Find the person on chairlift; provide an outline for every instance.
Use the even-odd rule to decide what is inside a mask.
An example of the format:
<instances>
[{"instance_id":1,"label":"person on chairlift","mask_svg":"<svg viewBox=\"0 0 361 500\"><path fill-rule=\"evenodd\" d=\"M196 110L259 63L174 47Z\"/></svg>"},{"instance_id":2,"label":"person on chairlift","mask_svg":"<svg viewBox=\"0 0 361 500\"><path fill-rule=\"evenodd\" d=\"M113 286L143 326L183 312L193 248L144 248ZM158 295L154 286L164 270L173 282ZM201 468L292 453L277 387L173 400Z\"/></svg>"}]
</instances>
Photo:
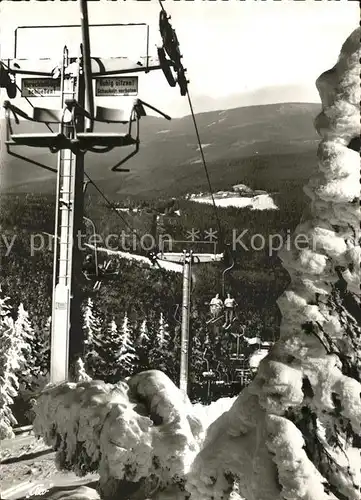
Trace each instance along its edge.
<instances>
[{"instance_id":1,"label":"person on chairlift","mask_svg":"<svg viewBox=\"0 0 361 500\"><path fill-rule=\"evenodd\" d=\"M217 295L213 298L212 299L210 303L210 311L212 318L212 319L216 319L221 314L223 307L223 303L221 299L219 298L219 294L215 294Z\"/></svg>"},{"instance_id":2,"label":"person on chairlift","mask_svg":"<svg viewBox=\"0 0 361 500\"><path fill-rule=\"evenodd\" d=\"M223 326L224 327L225 327L232 324L234 317L234 312L237 305L237 304L234 298L233 299L229 293L227 293L227 297L224 302L225 312L225 322Z\"/></svg>"},{"instance_id":3,"label":"person on chairlift","mask_svg":"<svg viewBox=\"0 0 361 500\"><path fill-rule=\"evenodd\" d=\"M83 272L86 278L89 279L91 275L96 275L96 267L95 262L92 255L90 254L89 254L85 257L85 261L83 265Z\"/></svg>"}]
</instances>

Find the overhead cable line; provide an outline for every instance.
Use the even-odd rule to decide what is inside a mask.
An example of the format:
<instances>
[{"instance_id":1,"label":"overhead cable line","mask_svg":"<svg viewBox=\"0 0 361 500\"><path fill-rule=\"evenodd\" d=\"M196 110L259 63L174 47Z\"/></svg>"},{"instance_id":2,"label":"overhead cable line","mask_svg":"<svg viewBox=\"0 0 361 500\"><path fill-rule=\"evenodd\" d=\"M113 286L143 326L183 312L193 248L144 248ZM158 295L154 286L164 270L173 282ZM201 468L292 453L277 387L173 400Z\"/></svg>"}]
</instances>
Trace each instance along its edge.
<instances>
[{"instance_id":1,"label":"overhead cable line","mask_svg":"<svg viewBox=\"0 0 361 500\"><path fill-rule=\"evenodd\" d=\"M97 185L90 177L86 172L84 174L87 178L89 182L93 185L96 190L101 196L104 200L108 206L123 222L132 232L138 240L141 243L141 239L134 228L128 222L119 212L119 211L115 209L114 205L109 199ZM149 259L153 262L156 263L159 268L162 269L160 265L159 264L158 260L155 256L151 256L153 257Z\"/></svg>"},{"instance_id":2,"label":"overhead cable line","mask_svg":"<svg viewBox=\"0 0 361 500\"><path fill-rule=\"evenodd\" d=\"M205 157L201 141L196 118L193 107L188 87L189 82L185 76L186 70L181 62L183 56L180 54L178 38L175 31L169 22L170 17L166 11L161 0L158 0L161 10L159 21L160 32L162 37L164 49L170 59L167 63L171 63L177 75L176 81L173 76L169 74L169 67L163 69L166 77L171 86L173 86L178 83L182 96L187 95L189 106L196 134L199 150L201 155L202 163L204 168L209 189L215 216L217 223L221 241L224 245L223 236L223 232L221 222L218 213L218 209L215 201L214 194L208 168Z\"/></svg>"},{"instance_id":3,"label":"overhead cable line","mask_svg":"<svg viewBox=\"0 0 361 500\"><path fill-rule=\"evenodd\" d=\"M201 155L202 161L206 176L210 192L215 215L217 222L218 227L220 234L220 238L223 239L223 232L221 222L218 213L218 208L215 202L214 194L207 165L204 154L203 147L201 142L197 123L191 100L190 93L187 87L187 96L189 104L193 122L197 138L198 145Z\"/></svg>"}]
</instances>

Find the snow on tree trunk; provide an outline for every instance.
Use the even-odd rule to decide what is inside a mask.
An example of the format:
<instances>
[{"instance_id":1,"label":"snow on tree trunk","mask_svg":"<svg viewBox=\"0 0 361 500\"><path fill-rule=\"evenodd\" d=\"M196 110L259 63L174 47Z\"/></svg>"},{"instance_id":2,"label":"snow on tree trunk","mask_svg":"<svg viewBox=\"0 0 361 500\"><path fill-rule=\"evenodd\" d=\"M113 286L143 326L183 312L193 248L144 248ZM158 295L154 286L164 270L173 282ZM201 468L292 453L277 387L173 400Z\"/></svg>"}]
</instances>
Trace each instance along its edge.
<instances>
[{"instance_id":1,"label":"snow on tree trunk","mask_svg":"<svg viewBox=\"0 0 361 500\"><path fill-rule=\"evenodd\" d=\"M169 340L169 334L167 328L168 328L168 324L166 324L164 318L163 313L161 313L159 321L159 331L158 329L157 339L159 343L159 347L163 348L167 343Z\"/></svg>"},{"instance_id":2,"label":"snow on tree trunk","mask_svg":"<svg viewBox=\"0 0 361 500\"><path fill-rule=\"evenodd\" d=\"M94 308L93 301L89 297L83 312L83 328L85 340L85 366L88 371L93 374L100 363L100 359L98 349L100 346L100 323L96 317L93 310Z\"/></svg>"},{"instance_id":3,"label":"snow on tree trunk","mask_svg":"<svg viewBox=\"0 0 361 500\"><path fill-rule=\"evenodd\" d=\"M25 361L23 364L21 374L21 379L27 381L25 382L30 383L30 376L33 376L35 374L36 366L36 359L33 355L31 344L34 339L34 331L29 320L28 312L26 312L22 303L19 306L18 311L17 318L15 322L15 338L23 345L20 349Z\"/></svg>"},{"instance_id":4,"label":"snow on tree trunk","mask_svg":"<svg viewBox=\"0 0 361 500\"><path fill-rule=\"evenodd\" d=\"M240 495L246 500L360 500L360 483L361 411L361 391L360 266L359 157L360 135L360 29L356 29L345 42L336 66L320 76L317 83L322 102L322 111L315 120L315 127L322 138L318 150L318 170L304 190L312 201L295 232L293 249L280 252L280 257L291 278L291 285L278 301L282 316L280 339L260 365L256 378L240 395L230 410L219 418L210 428L203 449L194 462L186 487L192 494L192 500L229 499L228 474L238 476Z\"/></svg>"},{"instance_id":5,"label":"snow on tree trunk","mask_svg":"<svg viewBox=\"0 0 361 500\"><path fill-rule=\"evenodd\" d=\"M84 363L82 359L80 358L79 357L75 364L75 366L76 378L77 382L88 382L92 380L90 376L86 373Z\"/></svg>"},{"instance_id":6,"label":"snow on tree trunk","mask_svg":"<svg viewBox=\"0 0 361 500\"><path fill-rule=\"evenodd\" d=\"M194 457L198 451L203 428L193 410L191 403L166 375L156 370L150 370L130 377L127 381L112 385L97 380L79 383L67 383L47 387L39 397L35 408L36 416L34 423L34 434L43 436L45 443L54 447L57 451L57 463L61 469L72 470L81 476L89 472L98 472L100 476L99 489L103 500L129 499L133 498L146 499L153 497L150 492L159 489L163 490L169 485L181 494L185 475ZM183 494L178 499L185 498Z\"/></svg>"}]
</instances>

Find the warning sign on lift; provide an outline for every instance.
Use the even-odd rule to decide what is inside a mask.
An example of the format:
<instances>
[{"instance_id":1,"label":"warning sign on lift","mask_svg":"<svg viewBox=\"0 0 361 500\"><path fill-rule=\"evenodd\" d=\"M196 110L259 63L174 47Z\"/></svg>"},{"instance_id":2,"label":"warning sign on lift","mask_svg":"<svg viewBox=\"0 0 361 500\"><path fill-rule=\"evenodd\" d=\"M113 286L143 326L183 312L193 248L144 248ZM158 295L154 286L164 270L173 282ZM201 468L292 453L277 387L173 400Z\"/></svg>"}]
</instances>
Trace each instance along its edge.
<instances>
[{"instance_id":1,"label":"warning sign on lift","mask_svg":"<svg viewBox=\"0 0 361 500\"><path fill-rule=\"evenodd\" d=\"M138 93L138 76L127 76L121 77L104 77L96 79L96 96L136 96Z\"/></svg>"},{"instance_id":2,"label":"warning sign on lift","mask_svg":"<svg viewBox=\"0 0 361 500\"><path fill-rule=\"evenodd\" d=\"M21 84L21 93L22 97L42 97L46 96L53 97L60 96L60 79L44 78L23 78Z\"/></svg>"}]
</instances>

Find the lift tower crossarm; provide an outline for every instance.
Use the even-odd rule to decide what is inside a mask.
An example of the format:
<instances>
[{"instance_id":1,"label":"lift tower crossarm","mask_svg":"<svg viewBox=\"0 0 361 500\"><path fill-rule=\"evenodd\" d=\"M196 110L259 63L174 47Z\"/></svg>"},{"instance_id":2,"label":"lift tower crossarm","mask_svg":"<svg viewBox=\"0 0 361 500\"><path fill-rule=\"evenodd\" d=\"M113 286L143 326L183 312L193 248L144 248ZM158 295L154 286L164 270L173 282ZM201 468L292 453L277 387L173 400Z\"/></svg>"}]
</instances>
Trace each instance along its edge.
<instances>
[{"instance_id":1,"label":"lift tower crossarm","mask_svg":"<svg viewBox=\"0 0 361 500\"><path fill-rule=\"evenodd\" d=\"M149 65L147 66L140 62L133 61L126 57L102 58L97 58L91 57L90 61L92 76L113 76L130 73L139 72L145 72L162 69L158 59L149 57ZM12 73L17 74L47 77L53 77L54 67L54 59L11 59L5 61ZM142 60L147 58L140 58Z\"/></svg>"}]
</instances>

